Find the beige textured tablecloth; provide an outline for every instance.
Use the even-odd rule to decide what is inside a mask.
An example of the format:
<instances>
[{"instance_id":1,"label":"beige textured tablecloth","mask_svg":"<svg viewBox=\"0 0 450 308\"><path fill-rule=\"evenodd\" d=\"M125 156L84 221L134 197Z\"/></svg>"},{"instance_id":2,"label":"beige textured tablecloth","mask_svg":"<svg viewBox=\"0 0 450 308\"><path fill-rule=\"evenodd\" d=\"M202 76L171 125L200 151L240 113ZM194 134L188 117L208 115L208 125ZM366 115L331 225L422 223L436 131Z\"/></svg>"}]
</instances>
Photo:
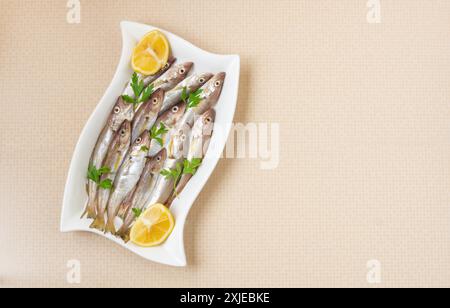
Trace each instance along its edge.
<instances>
[{"instance_id":1,"label":"beige textured tablecloth","mask_svg":"<svg viewBox=\"0 0 450 308\"><path fill-rule=\"evenodd\" d=\"M81 287L131 286L150 287L293 287L450 286L450 18L450 1L381 0L381 24L367 22L367 0L194 1L148 0L119 1L81 0L81 24L67 24L67 0L37 1L0 0L0 145L0 287L31 286L71 287L66 278L68 261L73 259L81 261ZM122 49L119 23L123 20L142 22L166 29L211 52L241 54L242 73L236 122L280 123L280 164L276 170L262 171L258 159L223 159L189 215L185 236L189 266L181 269L151 263L98 236L81 233L59 234L59 222L64 186L71 157L82 128L112 79ZM372 286L367 262L378 259L381 284Z\"/></svg>"}]
</instances>

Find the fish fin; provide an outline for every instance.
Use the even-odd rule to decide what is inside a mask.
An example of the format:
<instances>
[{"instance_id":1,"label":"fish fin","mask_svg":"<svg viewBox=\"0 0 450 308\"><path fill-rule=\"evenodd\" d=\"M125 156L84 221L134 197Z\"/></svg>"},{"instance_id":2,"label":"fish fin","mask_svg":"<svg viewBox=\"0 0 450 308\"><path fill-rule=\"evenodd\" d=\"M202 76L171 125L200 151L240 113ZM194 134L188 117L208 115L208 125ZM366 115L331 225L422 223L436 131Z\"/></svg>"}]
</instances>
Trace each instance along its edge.
<instances>
[{"instance_id":1,"label":"fish fin","mask_svg":"<svg viewBox=\"0 0 450 308\"><path fill-rule=\"evenodd\" d=\"M90 226L90 228L99 230L100 231L104 231L105 229L105 220L103 216L104 215L98 215L96 219L94 221Z\"/></svg>"},{"instance_id":2,"label":"fish fin","mask_svg":"<svg viewBox=\"0 0 450 308\"><path fill-rule=\"evenodd\" d=\"M97 205L96 206L96 201L89 201L87 206L85 210L81 216L81 218L84 218L87 214L87 218L90 219L95 219L97 215L96 211Z\"/></svg>"},{"instance_id":3,"label":"fish fin","mask_svg":"<svg viewBox=\"0 0 450 308\"><path fill-rule=\"evenodd\" d=\"M116 234L116 230L115 226L114 221L108 220L107 225L106 223L105 233L107 233Z\"/></svg>"},{"instance_id":4,"label":"fish fin","mask_svg":"<svg viewBox=\"0 0 450 308\"><path fill-rule=\"evenodd\" d=\"M124 229L122 229L117 232L116 236L120 237L125 243L128 243L130 240L130 229L128 228Z\"/></svg>"},{"instance_id":5,"label":"fish fin","mask_svg":"<svg viewBox=\"0 0 450 308\"><path fill-rule=\"evenodd\" d=\"M88 210L87 206L80 218L81 219L83 219L86 215Z\"/></svg>"}]
</instances>

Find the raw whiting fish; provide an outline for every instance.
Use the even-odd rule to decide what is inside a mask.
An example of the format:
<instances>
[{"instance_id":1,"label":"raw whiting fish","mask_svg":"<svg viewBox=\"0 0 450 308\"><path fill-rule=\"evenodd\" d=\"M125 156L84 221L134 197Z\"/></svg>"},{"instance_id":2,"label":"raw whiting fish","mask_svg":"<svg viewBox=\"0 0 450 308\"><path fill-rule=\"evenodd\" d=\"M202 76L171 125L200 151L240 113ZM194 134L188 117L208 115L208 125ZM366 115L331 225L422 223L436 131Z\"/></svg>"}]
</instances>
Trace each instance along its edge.
<instances>
[{"instance_id":1,"label":"raw whiting fish","mask_svg":"<svg viewBox=\"0 0 450 308\"><path fill-rule=\"evenodd\" d=\"M145 130L151 131L150 130L153 126L157 120L159 112L160 112L164 98L164 90L158 89L151 95L150 99L141 106L136 113L135 117L133 121L132 130L132 139L133 143Z\"/></svg>"},{"instance_id":2,"label":"raw whiting fish","mask_svg":"<svg viewBox=\"0 0 450 308\"><path fill-rule=\"evenodd\" d=\"M165 96L164 102L161 111L161 113L166 111L174 105L182 100L182 95L185 88L186 90L186 94L190 94L196 91L204 85L208 81L214 76L212 73L202 73L200 74L195 74L188 77L180 83L173 89L167 92Z\"/></svg>"},{"instance_id":3,"label":"raw whiting fish","mask_svg":"<svg viewBox=\"0 0 450 308\"><path fill-rule=\"evenodd\" d=\"M167 158L167 151L163 148L156 156L149 158L140 179L132 196L128 201L129 203L124 206L132 211L129 210L123 222L122 226L116 234L118 236L122 238L125 242L129 242L129 231L131 226L136 219L135 210L142 211L150 197L155 186L163 166Z\"/></svg>"},{"instance_id":4,"label":"raw whiting fish","mask_svg":"<svg viewBox=\"0 0 450 308\"><path fill-rule=\"evenodd\" d=\"M136 139L118 172L114 183L112 192L107 207L107 214L108 218L105 232L115 234L116 231L114 222L118 213L119 207L122 203L133 190L139 180L145 165L149 146L150 144L150 135L148 131L145 131L141 136Z\"/></svg>"},{"instance_id":5,"label":"raw whiting fish","mask_svg":"<svg viewBox=\"0 0 450 308\"><path fill-rule=\"evenodd\" d=\"M187 157L187 161L191 162L195 159L203 160L204 157L209 147L213 132L216 113L215 113L214 109L210 109L203 114L195 123L191 133L189 144L189 151ZM175 198L179 195L193 176L193 174L183 174L176 188L174 193L168 203L171 204Z\"/></svg>"},{"instance_id":6,"label":"raw whiting fish","mask_svg":"<svg viewBox=\"0 0 450 308\"><path fill-rule=\"evenodd\" d=\"M111 171L106 174L102 175L101 180L102 182L108 180L112 183L114 182L116 175L131 145L131 124L129 121L125 121L122 125L118 133L116 133L115 137L110 146L103 166L107 168ZM111 190L107 188L100 187L98 190L97 201L97 212L95 220L90 227L103 231L105 227L105 213Z\"/></svg>"},{"instance_id":7,"label":"raw whiting fish","mask_svg":"<svg viewBox=\"0 0 450 308\"><path fill-rule=\"evenodd\" d=\"M174 88L178 84L185 79L187 75L193 66L193 62L185 62L187 63L178 64L174 65L168 70L160 77L152 83L154 90L160 89L160 88L167 92Z\"/></svg>"},{"instance_id":8,"label":"raw whiting fish","mask_svg":"<svg viewBox=\"0 0 450 308\"><path fill-rule=\"evenodd\" d=\"M186 125L179 129L176 134L173 135L168 151L168 158L164 165L163 170L179 170L182 168L184 159L183 153L187 152L189 144L187 137L190 133L191 128ZM157 203L166 204L166 203L172 195L176 184L175 181L176 179L162 175L161 174L158 178L156 185L151 195L146 204L146 208Z\"/></svg>"},{"instance_id":9,"label":"raw whiting fish","mask_svg":"<svg viewBox=\"0 0 450 308\"><path fill-rule=\"evenodd\" d=\"M110 145L116 133L122 125L124 121L131 121L134 116L134 109L132 105L127 103L120 97L114 107L107 121L107 123L103 129L98 139L90 160L90 167L94 167L98 170L102 168L102 165L106 156ZM88 184L87 189L89 198L86 210L82 217L87 213L88 218L94 219L96 216L96 200L98 184L91 180L88 180Z\"/></svg>"}]
</instances>

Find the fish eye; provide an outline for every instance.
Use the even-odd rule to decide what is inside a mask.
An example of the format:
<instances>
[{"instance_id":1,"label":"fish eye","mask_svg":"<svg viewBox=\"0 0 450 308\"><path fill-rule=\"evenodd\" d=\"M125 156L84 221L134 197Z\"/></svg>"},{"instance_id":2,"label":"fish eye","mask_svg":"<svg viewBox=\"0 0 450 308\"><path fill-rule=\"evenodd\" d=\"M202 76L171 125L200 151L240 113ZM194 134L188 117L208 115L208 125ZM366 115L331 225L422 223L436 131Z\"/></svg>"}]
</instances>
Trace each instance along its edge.
<instances>
[{"instance_id":1,"label":"fish eye","mask_svg":"<svg viewBox=\"0 0 450 308\"><path fill-rule=\"evenodd\" d=\"M138 144L142 142L142 138L140 137L136 139L136 143Z\"/></svg>"},{"instance_id":2,"label":"fish eye","mask_svg":"<svg viewBox=\"0 0 450 308\"><path fill-rule=\"evenodd\" d=\"M184 141L186 140L186 135L182 134L184 135L181 135L181 140Z\"/></svg>"},{"instance_id":3,"label":"fish eye","mask_svg":"<svg viewBox=\"0 0 450 308\"><path fill-rule=\"evenodd\" d=\"M154 106L155 105L158 103L158 99L156 98L154 98L152 102L153 102Z\"/></svg>"},{"instance_id":4,"label":"fish eye","mask_svg":"<svg viewBox=\"0 0 450 308\"><path fill-rule=\"evenodd\" d=\"M185 74L186 70L183 68L182 67L179 71L180 74Z\"/></svg>"},{"instance_id":5,"label":"fish eye","mask_svg":"<svg viewBox=\"0 0 450 308\"><path fill-rule=\"evenodd\" d=\"M216 81L215 83L215 87L219 87L221 84L221 82L220 81Z\"/></svg>"},{"instance_id":6,"label":"fish eye","mask_svg":"<svg viewBox=\"0 0 450 308\"><path fill-rule=\"evenodd\" d=\"M172 109L173 114L174 113L177 113L179 111L179 107L178 106L174 106Z\"/></svg>"},{"instance_id":7,"label":"fish eye","mask_svg":"<svg viewBox=\"0 0 450 308\"><path fill-rule=\"evenodd\" d=\"M206 123L211 123L212 122L212 118L210 117L208 117L205 119Z\"/></svg>"},{"instance_id":8,"label":"fish eye","mask_svg":"<svg viewBox=\"0 0 450 308\"><path fill-rule=\"evenodd\" d=\"M160 162L162 159L159 155L156 159L157 162Z\"/></svg>"},{"instance_id":9,"label":"fish eye","mask_svg":"<svg viewBox=\"0 0 450 308\"><path fill-rule=\"evenodd\" d=\"M114 108L114 113L117 114L121 112L121 108L117 106Z\"/></svg>"},{"instance_id":10,"label":"fish eye","mask_svg":"<svg viewBox=\"0 0 450 308\"><path fill-rule=\"evenodd\" d=\"M126 134L126 132L123 128L120 132L120 134L123 138Z\"/></svg>"},{"instance_id":11,"label":"fish eye","mask_svg":"<svg viewBox=\"0 0 450 308\"><path fill-rule=\"evenodd\" d=\"M205 81L205 79L204 78L200 78L199 81L199 83L204 83Z\"/></svg>"}]
</instances>

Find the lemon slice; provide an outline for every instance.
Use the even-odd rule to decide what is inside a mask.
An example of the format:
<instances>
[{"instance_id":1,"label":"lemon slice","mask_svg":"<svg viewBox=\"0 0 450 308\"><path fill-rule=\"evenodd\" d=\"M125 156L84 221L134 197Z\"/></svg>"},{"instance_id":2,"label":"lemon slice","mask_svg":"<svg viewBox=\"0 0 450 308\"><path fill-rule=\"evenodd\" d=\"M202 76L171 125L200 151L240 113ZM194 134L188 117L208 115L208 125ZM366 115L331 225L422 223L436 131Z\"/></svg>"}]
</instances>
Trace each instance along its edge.
<instances>
[{"instance_id":1,"label":"lemon slice","mask_svg":"<svg viewBox=\"0 0 450 308\"><path fill-rule=\"evenodd\" d=\"M159 31L155 30L148 33L144 37L138 44L135 48L133 52L132 59L132 66L135 71L142 74L147 76L156 74L159 70L167 64L170 52L170 46L167 39L164 34Z\"/></svg>"},{"instance_id":2,"label":"lemon slice","mask_svg":"<svg viewBox=\"0 0 450 308\"><path fill-rule=\"evenodd\" d=\"M152 247L160 245L167 239L172 232L175 225L175 222L173 216L168 208L161 204L155 204L148 209L143 213L141 215L131 230L130 235L131 241L135 244L142 247Z\"/></svg>"}]
</instances>

